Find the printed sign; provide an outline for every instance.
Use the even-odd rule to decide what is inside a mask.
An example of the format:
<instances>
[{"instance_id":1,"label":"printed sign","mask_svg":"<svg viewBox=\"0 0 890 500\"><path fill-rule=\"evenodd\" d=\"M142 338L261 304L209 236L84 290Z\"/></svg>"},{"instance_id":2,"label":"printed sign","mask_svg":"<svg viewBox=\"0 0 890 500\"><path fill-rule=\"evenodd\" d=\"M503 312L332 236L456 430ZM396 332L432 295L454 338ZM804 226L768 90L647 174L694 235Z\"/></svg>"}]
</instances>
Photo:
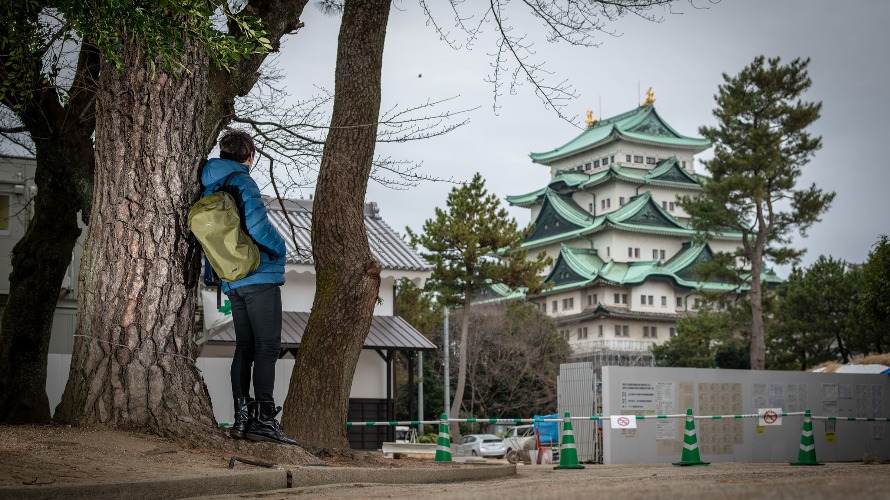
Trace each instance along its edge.
<instances>
[{"instance_id":1,"label":"printed sign","mask_svg":"<svg viewBox=\"0 0 890 500\"><path fill-rule=\"evenodd\" d=\"M635 429L637 428L635 416L631 415L611 415L611 425L613 429Z\"/></svg>"},{"instance_id":2,"label":"printed sign","mask_svg":"<svg viewBox=\"0 0 890 500\"><path fill-rule=\"evenodd\" d=\"M782 422L782 408L766 408L764 409L758 409L759 426L779 426Z\"/></svg>"}]
</instances>

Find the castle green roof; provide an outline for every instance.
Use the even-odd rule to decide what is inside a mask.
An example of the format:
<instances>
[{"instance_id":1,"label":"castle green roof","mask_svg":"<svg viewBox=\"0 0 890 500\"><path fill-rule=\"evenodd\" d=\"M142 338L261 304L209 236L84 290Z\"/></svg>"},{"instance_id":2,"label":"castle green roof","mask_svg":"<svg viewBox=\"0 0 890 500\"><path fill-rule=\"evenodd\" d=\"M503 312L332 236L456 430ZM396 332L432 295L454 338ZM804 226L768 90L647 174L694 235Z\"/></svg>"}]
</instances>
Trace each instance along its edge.
<instances>
[{"instance_id":1,"label":"castle green roof","mask_svg":"<svg viewBox=\"0 0 890 500\"><path fill-rule=\"evenodd\" d=\"M593 216L582 209L569 197L563 196L548 189L544 195L544 202L535 222L535 226L521 246L527 248L568 241L583 235L590 234L610 229L675 237L690 240L696 235L695 231L685 226L653 200L651 192L647 191L633 197L622 207L605 215ZM738 240L742 237L741 233L723 232L712 236L712 238Z\"/></svg>"},{"instance_id":2,"label":"castle green roof","mask_svg":"<svg viewBox=\"0 0 890 500\"><path fill-rule=\"evenodd\" d=\"M578 136L562 146L546 152L530 153L530 157L534 162L546 164L553 161L580 153L617 140L623 140L645 144L692 150L699 152L712 146L708 139L683 136L670 127L658 114L653 105L647 105L598 122L588 127Z\"/></svg>"},{"instance_id":3,"label":"castle green roof","mask_svg":"<svg viewBox=\"0 0 890 500\"><path fill-rule=\"evenodd\" d=\"M672 156L659 162L654 169L644 169L622 166L618 164L610 164L607 169L591 174L574 171L559 171L548 186L526 194L506 196L506 200L512 205L526 208L541 202L548 189L557 191L586 189L614 179L636 184L658 185L690 190L701 190L701 177L687 171L681 167L677 158Z\"/></svg>"}]
</instances>

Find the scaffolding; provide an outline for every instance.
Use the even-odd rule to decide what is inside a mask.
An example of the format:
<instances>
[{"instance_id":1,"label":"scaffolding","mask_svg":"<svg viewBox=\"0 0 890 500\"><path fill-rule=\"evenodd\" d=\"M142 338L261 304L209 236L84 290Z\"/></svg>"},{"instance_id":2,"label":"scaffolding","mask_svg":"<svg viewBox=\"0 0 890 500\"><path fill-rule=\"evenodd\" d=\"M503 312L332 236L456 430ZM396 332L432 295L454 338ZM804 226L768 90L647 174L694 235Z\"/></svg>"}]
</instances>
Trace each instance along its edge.
<instances>
[{"instance_id":1,"label":"scaffolding","mask_svg":"<svg viewBox=\"0 0 890 500\"><path fill-rule=\"evenodd\" d=\"M573 344L573 354L571 358L571 362L590 362L597 377L602 377L602 366L631 366L650 367L654 366L654 360L651 349L654 343L649 341L622 339L599 339Z\"/></svg>"}]
</instances>

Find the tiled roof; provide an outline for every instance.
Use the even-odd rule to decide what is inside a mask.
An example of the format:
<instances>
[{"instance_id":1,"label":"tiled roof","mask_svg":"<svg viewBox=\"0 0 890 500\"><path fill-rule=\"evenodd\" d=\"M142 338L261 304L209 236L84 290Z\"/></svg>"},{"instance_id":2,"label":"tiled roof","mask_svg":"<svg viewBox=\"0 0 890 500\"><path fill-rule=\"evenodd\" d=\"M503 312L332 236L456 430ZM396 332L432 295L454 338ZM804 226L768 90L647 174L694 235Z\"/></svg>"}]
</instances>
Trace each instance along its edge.
<instances>
[{"instance_id":1,"label":"tiled roof","mask_svg":"<svg viewBox=\"0 0 890 500\"><path fill-rule=\"evenodd\" d=\"M419 255L391 228L381 219L376 203L366 203L365 208L364 219L372 255L381 262L382 269L427 272L433 267ZM311 228L312 200L283 200L287 211L287 220L278 200L270 199L266 204L271 222L287 241L288 263L295 264L314 265L311 250L310 230ZM296 237L296 247L294 243L293 233ZM292 232L290 222L295 227Z\"/></svg>"},{"instance_id":2,"label":"tiled roof","mask_svg":"<svg viewBox=\"0 0 890 500\"><path fill-rule=\"evenodd\" d=\"M580 135L563 145L550 151L529 154L533 162L546 164L554 160L567 157L615 140L621 139L642 143L703 151L711 145L708 139L683 136L670 127L658 114L653 105L640 107L617 116L597 122L595 125L587 127Z\"/></svg>"},{"instance_id":3,"label":"tiled roof","mask_svg":"<svg viewBox=\"0 0 890 500\"><path fill-rule=\"evenodd\" d=\"M433 343L399 316L373 316L370 331L364 341L363 349L387 349L417 351L430 351L438 349ZM309 313L284 311L282 318L282 327L281 338L282 348L299 348L309 317ZM209 343L223 344L236 342L233 322L229 324L215 335Z\"/></svg>"}]
</instances>

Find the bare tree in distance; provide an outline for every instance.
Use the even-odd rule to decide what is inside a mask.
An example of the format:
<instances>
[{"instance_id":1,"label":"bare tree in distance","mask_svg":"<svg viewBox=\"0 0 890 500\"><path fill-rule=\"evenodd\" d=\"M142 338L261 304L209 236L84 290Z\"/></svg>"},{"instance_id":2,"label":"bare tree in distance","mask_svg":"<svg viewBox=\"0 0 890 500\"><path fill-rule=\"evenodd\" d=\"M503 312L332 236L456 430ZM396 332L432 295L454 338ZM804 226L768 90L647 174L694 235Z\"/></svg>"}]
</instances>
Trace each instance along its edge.
<instances>
[{"instance_id":1,"label":"bare tree in distance","mask_svg":"<svg viewBox=\"0 0 890 500\"><path fill-rule=\"evenodd\" d=\"M678 0L594 0L587 2L568 0L540 0L530 1L492 0L488 2L467 2L460 0L433 3L426 0L419 1L429 23L443 41L455 50L477 46L490 29L493 33L492 71L485 80L492 85L492 109L496 114L501 105L501 100L505 93L513 96L523 84L529 84L540 101L565 121L572 122L572 118L563 114L563 108L580 96L568 79L560 78L547 68L544 58L536 52L534 33L518 31L512 21L512 16L532 16L541 25L544 43L558 42L581 47L598 47L602 36L619 36L609 24L629 14L653 22L662 22L663 16L654 9L661 7L672 13L671 6ZM448 29L442 18L451 20L454 29ZM712 5L720 0L708 0ZM690 5L699 8L690 0Z\"/></svg>"}]
</instances>

